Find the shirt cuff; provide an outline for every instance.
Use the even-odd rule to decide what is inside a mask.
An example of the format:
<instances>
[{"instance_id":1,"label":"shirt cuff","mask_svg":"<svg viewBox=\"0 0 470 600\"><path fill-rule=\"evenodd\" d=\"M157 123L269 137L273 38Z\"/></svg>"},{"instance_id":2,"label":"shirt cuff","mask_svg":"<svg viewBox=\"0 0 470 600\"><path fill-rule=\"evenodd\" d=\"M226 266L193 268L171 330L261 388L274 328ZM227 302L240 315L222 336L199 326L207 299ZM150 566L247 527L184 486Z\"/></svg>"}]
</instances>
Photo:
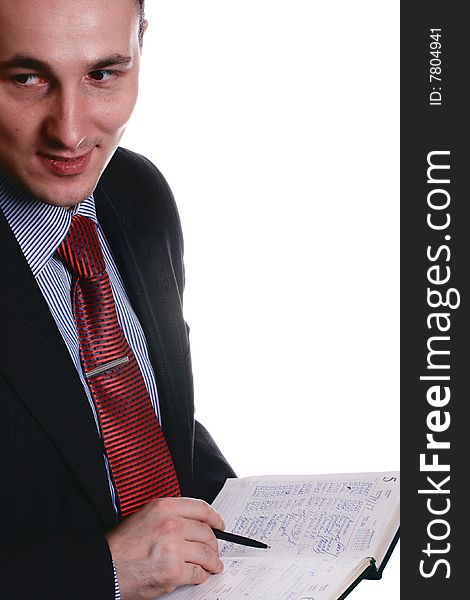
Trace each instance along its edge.
<instances>
[{"instance_id":1,"label":"shirt cuff","mask_svg":"<svg viewBox=\"0 0 470 600\"><path fill-rule=\"evenodd\" d=\"M114 583L115 595L115 600L121 600L121 596L120 592L119 583L115 567L113 562Z\"/></svg>"}]
</instances>

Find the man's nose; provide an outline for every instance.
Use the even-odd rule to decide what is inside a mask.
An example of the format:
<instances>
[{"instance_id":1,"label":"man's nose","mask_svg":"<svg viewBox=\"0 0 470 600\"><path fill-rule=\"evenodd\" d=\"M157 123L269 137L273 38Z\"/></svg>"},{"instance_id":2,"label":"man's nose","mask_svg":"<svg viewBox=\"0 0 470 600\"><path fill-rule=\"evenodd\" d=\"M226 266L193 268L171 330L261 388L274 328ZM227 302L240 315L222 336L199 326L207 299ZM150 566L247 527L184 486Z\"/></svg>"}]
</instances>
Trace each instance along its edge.
<instances>
[{"instance_id":1,"label":"man's nose","mask_svg":"<svg viewBox=\"0 0 470 600\"><path fill-rule=\"evenodd\" d=\"M58 90L52 99L45 122L45 132L49 143L71 152L77 150L83 143L86 139L88 134L87 129L88 111L85 104L85 100L79 90Z\"/></svg>"}]
</instances>

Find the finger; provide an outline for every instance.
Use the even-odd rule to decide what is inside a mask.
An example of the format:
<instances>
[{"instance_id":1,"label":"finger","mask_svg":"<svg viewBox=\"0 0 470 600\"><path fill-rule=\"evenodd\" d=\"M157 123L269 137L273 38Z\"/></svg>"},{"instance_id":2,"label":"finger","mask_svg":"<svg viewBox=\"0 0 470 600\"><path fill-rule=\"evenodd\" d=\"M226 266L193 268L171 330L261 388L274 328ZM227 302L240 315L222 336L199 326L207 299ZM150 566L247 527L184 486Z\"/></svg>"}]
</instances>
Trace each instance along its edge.
<instances>
[{"instance_id":1,"label":"finger","mask_svg":"<svg viewBox=\"0 0 470 600\"><path fill-rule=\"evenodd\" d=\"M189 584L198 585L209 579L210 573L197 564L185 563L182 569L182 576L184 580L180 585L185 585Z\"/></svg>"},{"instance_id":2,"label":"finger","mask_svg":"<svg viewBox=\"0 0 470 600\"><path fill-rule=\"evenodd\" d=\"M216 510L204 501L199 499L180 497L175 498L162 498L154 500L148 505L149 509L157 511L161 514L163 511L176 516L176 515L190 519L197 520L207 524L212 528L224 529L225 525L222 518Z\"/></svg>"},{"instance_id":3,"label":"finger","mask_svg":"<svg viewBox=\"0 0 470 600\"><path fill-rule=\"evenodd\" d=\"M187 542L184 551L184 558L185 562L195 564L201 566L206 571L210 573L220 573L223 569L223 564L219 557L218 552L214 550L206 544L195 542Z\"/></svg>"},{"instance_id":4,"label":"finger","mask_svg":"<svg viewBox=\"0 0 470 600\"><path fill-rule=\"evenodd\" d=\"M218 543L212 528L205 523L191 519L185 519L184 522L183 536L186 541L203 543L209 546L212 550L218 554Z\"/></svg>"},{"instance_id":5,"label":"finger","mask_svg":"<svg viewBox=\"0 0 470 600\"><path fill-rule=\"evenodd\" d=\"M225 528L224 522L220 514L211 506L203 500L191 498L181 498L181 500L185 500L188 502L184 504L184 509L188 514L182 515L195 520L198 520L208 525L212 528Z\"/></svg>"}]
</instances>

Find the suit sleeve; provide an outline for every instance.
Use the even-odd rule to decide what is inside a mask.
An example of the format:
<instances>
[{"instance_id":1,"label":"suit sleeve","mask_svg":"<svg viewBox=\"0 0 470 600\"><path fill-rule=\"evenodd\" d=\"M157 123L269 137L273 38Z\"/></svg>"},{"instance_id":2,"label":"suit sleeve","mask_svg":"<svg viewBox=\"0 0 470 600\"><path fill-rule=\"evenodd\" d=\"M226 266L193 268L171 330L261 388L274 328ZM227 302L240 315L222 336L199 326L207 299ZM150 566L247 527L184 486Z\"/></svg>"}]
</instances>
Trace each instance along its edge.
<instances>
[{"instance_id":1,"label":"suit sleeve","mask_svg":"<svg viewBox=\"0 0 470 600\"><path fill-rule=\"evenodd\" d=\"M209 433L202 424L195 420L194 461L194 476L196 495L210 503L211 503L221 489L227 478L236 477L235 473L225 458Z\"/></svg>"},{"instance_id":2,"label":"suit sleeve","mask_svg":"<svg viewBox=\"0 0 470 600\"><path fill-rule=\"evenodd\" d=\"M0 546L0 570L2 577L2 596L11 600L29 600L33 598L52 600L115 600L115 587L112 560L106 540L102 535L84 538L56 538L21 541L2 538Z\"/></svg>"}]
</instances>

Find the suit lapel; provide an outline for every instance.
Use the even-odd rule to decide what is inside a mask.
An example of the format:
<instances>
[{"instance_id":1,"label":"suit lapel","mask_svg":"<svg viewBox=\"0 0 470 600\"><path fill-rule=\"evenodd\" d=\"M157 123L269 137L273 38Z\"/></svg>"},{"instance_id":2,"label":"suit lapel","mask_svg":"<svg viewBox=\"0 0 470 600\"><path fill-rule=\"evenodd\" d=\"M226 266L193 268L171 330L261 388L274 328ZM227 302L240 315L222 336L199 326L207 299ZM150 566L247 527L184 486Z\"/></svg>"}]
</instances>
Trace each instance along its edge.
<instances>
[{"instance_id":1,"label":"suit lapel","mask_svg":"<svg viewBox=\"0 0 470 600\"><path fill-rule=\"evenodd\" d=\"M102 449L93 417L81 383L69 354L52 316L11 230L0 211L0 271L3 284L0 296L0 319L4 342L0 346L0 363L2 371L18 395L45 431L81 482L101 517L106 528L114 523L114 514L102 456Z\"/></svg>"},{"instance_id":2,"label":"suit lapel","mask_svg":"<svg viewBox=\"0 0 470 600\"><path fill-rule=\"evenodd\" d=\"M166 232L159 230L159 222L155 215L155 205L146 213L148 207L141 197L138 201L139 209L135 207L136 197L126 197L122 189L115 189L110 181L102 183L95 191L95 200L98 218L111 248L130 300L145 333L152 365L156 376L163 430L173 458L182 490L189 490L192 482L192 423L190 405L192 398L189 394L191 373L187 363L189 356L187 344L187 334L182 316L178 286L166 243Z\"/></svg>"}]
</instances>

